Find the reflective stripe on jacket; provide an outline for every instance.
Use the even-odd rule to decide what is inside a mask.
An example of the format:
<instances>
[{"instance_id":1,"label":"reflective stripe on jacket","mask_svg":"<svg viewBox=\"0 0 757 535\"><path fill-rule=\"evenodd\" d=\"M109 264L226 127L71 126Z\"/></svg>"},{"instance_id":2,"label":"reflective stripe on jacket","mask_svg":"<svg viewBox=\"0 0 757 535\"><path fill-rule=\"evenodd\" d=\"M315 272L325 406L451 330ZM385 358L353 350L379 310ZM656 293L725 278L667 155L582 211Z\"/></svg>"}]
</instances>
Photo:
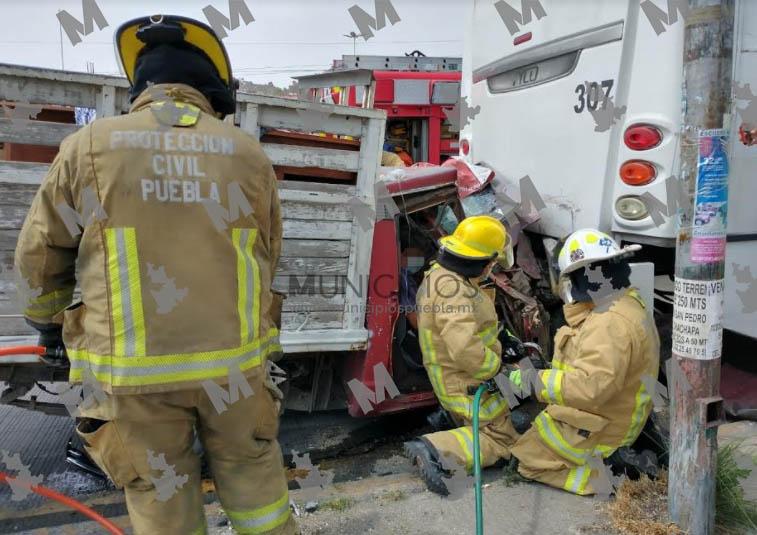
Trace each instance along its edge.
<instances>
[{"instance_id":1,"label":"reflective stripe on jacket","mask_svg":"<svg viewBox=\"0 0 757 535\"><path fill-rule=\"evenodd\" d=\"M476 282L465 278L435 263L427 273L417 295L419 336L425 366L436 395L442 406L451 412L470 420L472 416L473 396L468 394L468 387L476 387L483 381L491 378L498 372L501 365L501 345L498 339L498 320L493 301L480 290ZM493 419L508 409L507 401L500 395L486 392L482 399L480 417L482 421Z\"/></svg>"},{"instance_id":2,"label":"reflective stripe on jacket","mask_svg":"<svg viewBox=\"0 0 757 535\"><path fill-rule=\"evenodd\" d=\"M70 305L75 284L79 282L83 304L63 312L64 338L71 360L70 380L79 382L88 368L108 392L139 393L191 388L208 379L226 382L230 366L247 372L260 366L270 354L280 352L278 332L269 316L272 281L280 252L282 229L276 181L272 166L258 142L236 127L216 118L207 100L197 91L185 85L163 85L144 92L134 103L128 115L98 119L65 139L35 198L20 235L16 253L17 270L33 291L25 314L30 320L40 324L62 321L59 313Z\"/></svg>"},{"instance_id":3,"label":"reflective stripe on jacket","mask_svg":"<svg viewBox=\"0 0 757 535\"><path fill-rule=\"evenodd\" d=\"M539 400L550 404L535 422L542 440L560 455L577 464L592 452L573 451L552 423L554 419L595 434L602 454L606 456L619 447L632 444L640 433L652 408L651 396L644 386L643 377L650 376L656 382L659 365L659 337L651 314L636 291L631 290L618 298L606 312L594 312L592 303L574 303L564 307L567 324L559 329L555 338L555 352L552 369L539 372L543 388L536 393Z\"/></svg>"}]
</instances>

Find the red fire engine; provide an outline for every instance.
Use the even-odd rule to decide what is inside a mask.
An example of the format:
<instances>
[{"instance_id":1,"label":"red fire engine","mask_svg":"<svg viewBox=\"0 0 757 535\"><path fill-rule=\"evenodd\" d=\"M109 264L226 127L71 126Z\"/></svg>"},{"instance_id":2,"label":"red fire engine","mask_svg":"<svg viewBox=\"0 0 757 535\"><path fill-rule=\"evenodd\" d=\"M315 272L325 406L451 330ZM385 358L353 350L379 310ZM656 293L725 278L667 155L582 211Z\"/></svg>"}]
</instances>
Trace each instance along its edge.
<instances>
[{"instance_id":1,"label":"red fire engine","mask_svg":"<svg viewBox=\"0 0 757 535\"><path fill-rule=\"evenodd\" d=\"M458 155L458 132L453 132L444 110L449 111L459 101L462 58L426 57L417 52L407 56L343 56L342 60L335 60L332 70L319 74L296 77L302 92L308 91L308 97L313 100L357 107L384 109L387 114L386 141L385 149L399 154L407 164L424 161L439 165L449 157Z\"/></svg>"}]
</instances>

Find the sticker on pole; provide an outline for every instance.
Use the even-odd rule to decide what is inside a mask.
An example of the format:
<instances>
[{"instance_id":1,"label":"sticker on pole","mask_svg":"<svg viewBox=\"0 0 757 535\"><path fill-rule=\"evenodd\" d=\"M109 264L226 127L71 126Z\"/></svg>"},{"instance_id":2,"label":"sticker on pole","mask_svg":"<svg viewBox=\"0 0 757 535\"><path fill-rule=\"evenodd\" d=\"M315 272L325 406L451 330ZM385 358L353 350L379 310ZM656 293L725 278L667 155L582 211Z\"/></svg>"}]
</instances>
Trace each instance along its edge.
<instances>
[{"instance_id":1,"label":"sticker on pole","mask_svg":"<svg viewBox=\"0 0 757 535\"><path fill-rule=\"evenodd\" d=\"M724 279L706 281L676 278L672 337L673 341L673 354L680 356L701 360L715 359L721 357L722 339L722 326L724 295Z\"/></svg>"},{"instance_id":2,"label":"sticker on pole","mask_svg":"<svg viewBox=\"0 0 757 535\"><path fill-rule=\"evenodd\" d=\"M726 130L718 129L699 131L699 152L697 168L697 179L693 233L692 232L691 262L699 264L721 262L725 257L727 215L728 209L728 179L729 169L727 155L728 134Z\"/></svg>"}]
</instances>

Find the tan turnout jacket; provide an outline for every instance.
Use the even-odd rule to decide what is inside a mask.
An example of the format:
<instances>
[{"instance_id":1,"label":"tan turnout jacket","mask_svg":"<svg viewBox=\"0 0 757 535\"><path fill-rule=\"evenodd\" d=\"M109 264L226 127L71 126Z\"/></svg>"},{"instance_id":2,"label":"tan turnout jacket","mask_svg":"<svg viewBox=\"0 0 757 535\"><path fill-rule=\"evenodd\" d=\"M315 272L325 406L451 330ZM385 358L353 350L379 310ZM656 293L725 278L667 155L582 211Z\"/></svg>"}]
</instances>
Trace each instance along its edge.
<instances>
[{"instance_id":1,"label":"tan turnout jacket","mask_svg":"<svg viewBox=\"0 0 757 535\"><path fill-rule=\"evenodd\" d=\"M567 324L559 329L555 338L555 352L551 369L539 372L544 389L537 392L538 399L550 405L536 419L534 424L542 441L567 460L582 465L586 455L593 454L578 446L572 434L578 432L591 439L594 454L608 455L618 447L632 444L640 433L652 407L651 392L647 391L642 379L647 375L656 383L659 364L659 338L651 314L635 290L631 290L618 298L607 311L595 312L591 303L576 303L563 306ZM564 431L571 428L570 436L563 436Z\"/></svg>"},{"instance_id":2,"label":"tan turnout jacket","mask_svg":"<svg viewBox=\"0 0 757 535\"><path fill-rule=\"evenodd\" d=\"M493 377L501 366L501 345L498 339L498 320L492 299L483 292L475 281L464 277L437 264L433 264L417 293L419 337L425 366L437 397L443 407L452 413L468 420L472 418L473 396L468 393L468 387L476 388L484 381ZM508 410L507 402L500 394L487 392L482 398L480 417L481 421L491 420Z\"/></svg>"},{"instance_id":3,"label":"tan turnout jacket","mask_svg":"<svg viewBox=\"0 0 757 535\"><path fill-rule=\"evenodd\" d=\"M207 379L223 380L237 367L247 375L260 368L269 354L280 351L278 333L269 316L272 280L280 252L282 228L276 182L272 167L258 142L237 128L216 118L207 100L197 91L185 85L164 85L164 98L153 99L160 92L146 90L134 103L128 115L99 119L65 139L35 198L20 235L16 255L17 269L32 290L25 316L37 323L61 322L60 312L69 307L77 280L81 287L81 304L63 312L64 337L71 363L70 380L80 382L88 369L109 392L138 393L190 388Z\"/></svg>"}]
</instances>

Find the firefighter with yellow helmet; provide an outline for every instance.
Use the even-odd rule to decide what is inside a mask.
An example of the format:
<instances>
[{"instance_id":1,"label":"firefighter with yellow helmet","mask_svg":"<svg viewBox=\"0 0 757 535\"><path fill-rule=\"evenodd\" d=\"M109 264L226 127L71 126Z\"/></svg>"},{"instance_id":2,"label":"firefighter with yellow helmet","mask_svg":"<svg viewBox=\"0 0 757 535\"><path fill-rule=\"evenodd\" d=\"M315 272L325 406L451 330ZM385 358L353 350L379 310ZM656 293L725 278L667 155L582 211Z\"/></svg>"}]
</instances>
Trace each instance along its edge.
<instances>
[{"instance_id":1,"label":"firefighter with yellow helmet","mask_svg":"<svg viewBox=\"0 0 757 535\"><path fill-rule=\"evenodd\" d=\"M31 299L25 315L48 347L67 352L73 384L92 376L107 398L82 408L77 430L92 458L118 487L124 487L131 523L136 534L190 534L205 532L199 456L192 449L195 434L203 445L223 508L238 534L291 534L297 531L290 509L281 451L277 442L279 399L266 371L266 361L280 352L271 285L281 248L282 225L274 171L258 142L221 118L235 111L235 82L225 47L209 26L183 17L157 15L124 23L115 33L118 56L130 84L130 114L99 119L66 138L36 196L20 234L16 257L17 270L40 294ZM248 394L225 406L209 394L226 388L232 377L248 382ZM77 282L81 289L81 302L69 307Z\"/></svg>"},{"instance_id":2,"label":"firefighter with yellow helmet","mask_svg":"<svg viewBox=\"0 0 757 535\"><path fill-rule=\"evenodd\" d=\"M441 238L438 258L426 274L417 296L419 338L425 367L440 405L450 414L457 428L425 435L405 444L406 452L418 469L429 490L445 496L449 491L444 481L451 471L473 469L473 430L471 425L473 405L471 390L498 373L502 365L498 321L494 301L478 287L496 262L512 265L512 254L506 230L501 221L489 216L472 216L461 221L452 235ZM510 447L519 436L511 423L507 400L499 392L486 392L482 399L480 411L480 440L482 468L510 457Z\"/></svg>"},{"instance_id":3,"label":"firefighter with yellow helmet","mask_svg":"<svg viewBox=\"0 0 757 535\"><path fill-rule=\"evenodd\" d=\"M580 495L594 494L592 479L598 476L599 465L619 448L631 446L640 434L652 407L651 396L643 381L645 375L657 380L659 361L659 339L649 306L630 282L631 271L627 258L641 247L633 244L622 248L609 236L592 228L575 231L566 239L557 259L559 271L558 283L566 324L556 332L552 369L538 371L539 380L534 392L539 401L549 405L536 418L531 427L512 448L512 454L518 461L518 471L522 476ZM604 299L595 299L601 289L598 284L606 284L610 290ZM509 378L520 387L522 379L516 371ZM594 277L589 277L588 269L593 270Z\"/></svg>"}]
</instances>

